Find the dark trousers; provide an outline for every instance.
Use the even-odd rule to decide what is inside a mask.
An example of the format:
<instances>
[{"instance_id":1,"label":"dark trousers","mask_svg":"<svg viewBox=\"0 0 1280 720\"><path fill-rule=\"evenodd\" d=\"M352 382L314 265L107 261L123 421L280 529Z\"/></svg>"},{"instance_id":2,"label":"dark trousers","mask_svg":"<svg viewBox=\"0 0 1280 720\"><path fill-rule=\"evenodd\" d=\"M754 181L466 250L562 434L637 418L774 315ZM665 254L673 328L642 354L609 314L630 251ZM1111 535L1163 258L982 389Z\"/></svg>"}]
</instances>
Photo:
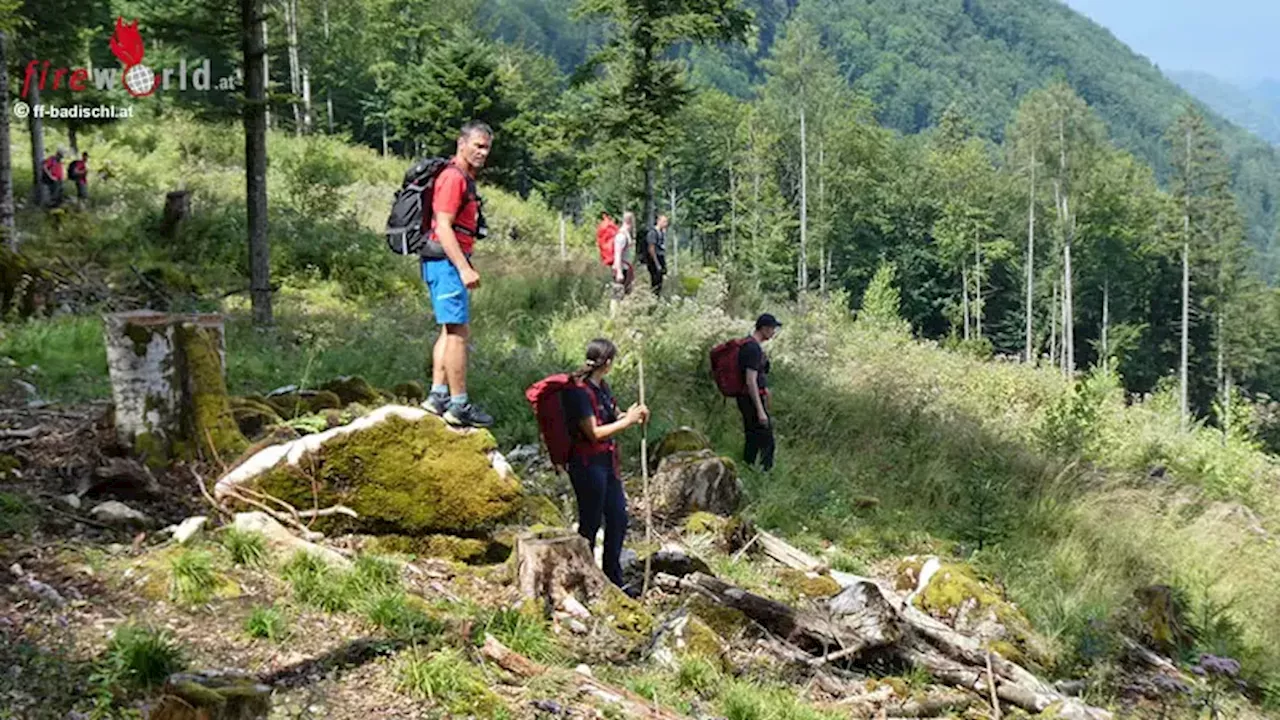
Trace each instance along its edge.
<instances>
[{"instance_id":1,"label":"dark trousers","mask_svg":"<svg viewBox=\"0 0 1280 720\"><path fill-rule=\"evenodd\" d=\"M661 269L661 266L646 258L646 266L650 275L652 291L654 295L660 294L663 285L664 275Z\"/></svg>"},{"instance_id":2,"label":"dark trousers","mask_svg":"<svg viewBox=\"0 0 1280 720\"><path fill-rule=\"evenodd\" d=\"M748 395L737 396L737 403L743 420L745 439L744 458L747 465L755 465L758 456L760 460L762 469L766 471L770 470L774 465L775 442L772 425L772 418L765 424L761 424L752 398Z\"/></svg>"},{"instance_id":3,"label":"dark trousers","mask_svg":"<svg viewBox=\"0 0 1280 720\"><path fill-rule=\"evenodd\" d=\"M624 489L614 467L612 454L604 454L584 459L575 456L570 460L568 471L577 501L579 514L579 534L585 537L593 550L596 535L603 520L605 529L602 564L604 573L615 585L622 586L623 582L620 557L628 525L627 505Z\"/></svg>"}]
</instances>

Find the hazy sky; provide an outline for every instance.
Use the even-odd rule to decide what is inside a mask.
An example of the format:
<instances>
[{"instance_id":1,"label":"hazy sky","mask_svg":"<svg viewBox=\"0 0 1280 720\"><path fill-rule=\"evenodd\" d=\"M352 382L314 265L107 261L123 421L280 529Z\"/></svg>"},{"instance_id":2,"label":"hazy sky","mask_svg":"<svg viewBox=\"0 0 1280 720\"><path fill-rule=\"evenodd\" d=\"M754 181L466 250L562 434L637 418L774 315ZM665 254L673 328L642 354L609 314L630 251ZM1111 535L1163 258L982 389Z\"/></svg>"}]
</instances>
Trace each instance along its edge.
<instances>
[{"instance_id":1,"label":"hazy sky","mask_svg":"<svg viewBox=\"0 0 1280 720\"><path fill-rule=\"evenodd\" d=\"M1251 83L1266 78L1280 79L1280 0L1064 0L1067 4L1109 29L1118 38L1166 70L1201 70L1232 81Z\"/></svg>"}]
</instances>

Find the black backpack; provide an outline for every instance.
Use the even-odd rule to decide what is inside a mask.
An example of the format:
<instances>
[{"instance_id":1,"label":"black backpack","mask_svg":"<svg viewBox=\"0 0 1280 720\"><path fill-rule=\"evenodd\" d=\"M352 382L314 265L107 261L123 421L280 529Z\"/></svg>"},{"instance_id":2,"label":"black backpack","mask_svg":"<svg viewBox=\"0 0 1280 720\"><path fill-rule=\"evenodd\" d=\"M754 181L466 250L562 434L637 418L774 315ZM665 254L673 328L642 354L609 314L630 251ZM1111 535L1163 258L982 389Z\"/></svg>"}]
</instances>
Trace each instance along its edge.
<instances>
[{"instance_id":1,"label":"black backpack","mask_svg":"<svg viewBox=\"0 0 1280 720\"><path fill-rule=\"evenodd\" d=\"M431 198L436 178L450 164L450 158L436 157L420 159L406 172L400 189L396 192L386 228L387 246L394 252L401 255L417 255L425 259L443 259L447 257L441 244L430 240L428 235L423 232L424 212L431 212L429 200L424 206L423 198ZM467 177L467 195L477 203L477 239L487 237L487 224L483 215L481 198L477 195L474 181ZM470 235L470 230L454 224L454 231Z\"/></svg>"}]
</instances>

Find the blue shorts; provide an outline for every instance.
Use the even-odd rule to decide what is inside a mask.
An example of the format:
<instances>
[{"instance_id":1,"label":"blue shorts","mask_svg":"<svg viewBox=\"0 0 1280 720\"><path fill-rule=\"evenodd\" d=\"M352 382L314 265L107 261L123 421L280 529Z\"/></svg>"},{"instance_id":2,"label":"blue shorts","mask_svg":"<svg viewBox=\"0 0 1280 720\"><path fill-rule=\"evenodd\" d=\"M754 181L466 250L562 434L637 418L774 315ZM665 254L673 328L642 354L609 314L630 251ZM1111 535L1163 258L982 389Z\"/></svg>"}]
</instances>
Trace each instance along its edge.
<instances>
[{"instance_id":1,"label":"blue shorts","mask_svg":"<svg viewBox=\"0 0 1280 720\"><path fill-rule=\"evenodd\" d=\"M422 262L422 276L429 289L434 314L438 323L444 325L465 325L469 323L469 292L463 283L459 272L452 262L446 259L440 260L428 260Z\"/></svg>"}]
</instances>

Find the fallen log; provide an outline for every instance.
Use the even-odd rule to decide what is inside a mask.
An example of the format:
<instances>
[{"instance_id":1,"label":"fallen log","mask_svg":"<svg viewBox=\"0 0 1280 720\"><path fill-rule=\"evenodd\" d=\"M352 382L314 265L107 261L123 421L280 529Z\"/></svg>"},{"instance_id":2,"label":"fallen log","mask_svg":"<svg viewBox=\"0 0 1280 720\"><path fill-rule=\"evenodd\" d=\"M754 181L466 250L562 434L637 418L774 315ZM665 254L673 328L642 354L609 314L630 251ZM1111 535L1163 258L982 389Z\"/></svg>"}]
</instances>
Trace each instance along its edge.
<instances>
[{"instance_id":1,"label":"fallen log","mask_svg":"<svg viewBox=\"0 0 1280 720\"><path fill-rule=\"evenodd\" d=\"M885 652L925 669L942 682L982 695L993 692L1000 701L1035 714L1053 705L1064 720L1109 720L1111 714L1064 695L1020 666L988 651L978 640L954 630L904 602L888 585L872 579L849 576L843 592L825 602L824 611L798 609L754 594L714 578L696 573L683 578L659 577L659 584L697 592L719 605L738 610L787 643L809 654L810 665L824 665L840 662L856 662L868 651ZM784 549L779 553L799 563L804 561Z\"/></svg>"},{"instance_id":2,"label":"fallen log","mask_svg":"<svg viewBox=\"0 0 1280 720\"><path fill-rule=\"evenodd\" d=\"M578 674L575 680L581 691L602 700L618 705L625 716L645 720L688 720L683 716L668 710L627 689L613 686L586 675ZM545 674L547 668L509 649L490 634L486 634L484 643L480 651L482 656L494 662L505 670L523 678L530 678Z\"/></svg>"}]
</instances>

